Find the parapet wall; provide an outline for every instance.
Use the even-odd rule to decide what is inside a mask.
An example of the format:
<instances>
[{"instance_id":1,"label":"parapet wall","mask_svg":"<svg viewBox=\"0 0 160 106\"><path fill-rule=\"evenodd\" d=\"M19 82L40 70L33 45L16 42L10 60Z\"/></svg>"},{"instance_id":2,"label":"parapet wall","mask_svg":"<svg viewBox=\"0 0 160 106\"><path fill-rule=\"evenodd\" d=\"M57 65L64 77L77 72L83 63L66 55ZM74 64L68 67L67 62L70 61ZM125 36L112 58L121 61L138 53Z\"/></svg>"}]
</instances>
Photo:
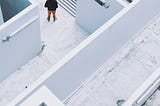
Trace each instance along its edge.
<instances>
[{"instance_id":1,"label":"parapet wall","mask_svg":"<svg viewBox=\"0 0 160 106\"><path fill-rule=\"evenodd\" d=\"M35 5L33 4L29 5L29 6L7 21L0 26L0 74L0 82L2 81L31 59L38 54L41 50L40 28L39 21L38 7ZM14 0L10 0L13 2L13 1L16 2ZM5 0L1 0L1 2L3 1ZM20 0L16 0L17 2ZM22 3L22 2L23 1L19 2ZM6 7L9 8L11 7Z\"/></svg>"},{"instance_id":2,"label":"parapet wall","mask_svg":"<svg viewBox=\"0 0 160 106\"><path fill-rule=\"evenodd\" d=\"M29 88L20 95L19 98L16 98L15 101L12 101L12 104L21 104L27 98L31 95L39 88L44 85L50 90L62 101L63 101L70 97L74 92L74 91L78 90L83 83L94 73L98 70L101 65L109 59L130 40L141 30L156 16L160 13L160 0L134 0L136 1L132 3L127 7L123 9L112 18L112 19L108 21L102 26L98 29L85 40L71 52L65 57L50 69L38 80Z\"/></svg>"},{"instance_id":3,"label":"parapet wall","mask_svg":"<svg viewBox=\"0 0 160 106\"><path fill-rule=\"evenodd\" d=\"M79 52L75 55L67 62L45 81L44 83L59 99L63 100L65 99L76 89L91 75L106 61L109 59L132 38L141 30L144 28L147 23L160 13L160 6L158 5L160 2L159 0L141 0L135 5L131 9L127 8L123 10L116 15L109 21L99 29L89 36L86 40L86 41L82 42L78 48L81 48Z\"/></svg>"}]
</instances>

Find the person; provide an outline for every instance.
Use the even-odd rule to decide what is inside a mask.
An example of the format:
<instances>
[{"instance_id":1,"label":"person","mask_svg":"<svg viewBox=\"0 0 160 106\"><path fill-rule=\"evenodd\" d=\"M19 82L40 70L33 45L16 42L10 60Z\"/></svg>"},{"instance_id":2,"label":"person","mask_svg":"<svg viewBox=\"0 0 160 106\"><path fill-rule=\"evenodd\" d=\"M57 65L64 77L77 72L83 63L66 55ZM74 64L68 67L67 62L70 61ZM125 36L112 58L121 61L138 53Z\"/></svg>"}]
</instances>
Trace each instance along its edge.
<instances>
[{"instance_id":1,"label":"person","mask_svg":"<svg viewBox=\"0 0 160 106\"><path fill-rule=\"evenodd\" d=\"M51 13L53 14L53 18L55 22L57 20L56 15L56 9L58 8L58 4L56 0L47 0L45 3L45 7L48 8L48 18L47 16L48 23L50 21Z\"/></svg>"}]
</instances>

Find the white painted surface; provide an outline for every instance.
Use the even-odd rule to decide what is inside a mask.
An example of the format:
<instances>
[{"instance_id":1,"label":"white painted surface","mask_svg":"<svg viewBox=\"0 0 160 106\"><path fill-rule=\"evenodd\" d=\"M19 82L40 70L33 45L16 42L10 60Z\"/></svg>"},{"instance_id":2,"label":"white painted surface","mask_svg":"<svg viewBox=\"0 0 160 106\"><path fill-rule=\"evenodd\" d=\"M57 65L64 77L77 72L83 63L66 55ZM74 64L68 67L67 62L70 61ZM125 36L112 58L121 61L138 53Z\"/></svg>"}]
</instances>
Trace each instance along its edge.
<instances>
[{"instance_id":1,"label":"white painted surface","mask_svg":"<svg viewBox=\"0 0 160 106\"><path fill-rule=\"evenodd\" d=\"M0 84L0 106L2 106L6 105L6 104L24 91L28 90L33 83L35 81L41 77L48 69L54 65L67 54L89 35L75 23L75 19L69 14L59 6L57 10L57 20L56 22L50 21L52 22L48 23L46 18L47 16L47 11L44 7L44 4L45 0L31 0L37 2L39 6L40 22L41 32L41 36L42 40L46 46L45 47L42 53L31 60L26 64L10 76L4 81ZM25 86L28 86L28 89L25 89Z\"/></svg>"},{"instance_id":2,"label":"white painted surface","mask_svg":"<svg viewBox=\"0 0 160 106\"><path fill-rule=\"evenodd\" d=\"M131 40L118 52L110 59L99 68L96 73L85 82L78 91L73 94L69 99L65 101L66 105L67 106L117 106L116 102L119 100L125 100L129 99L132 94L138 89L155 70L160 67L160 18L156 19L154 22L143 31L136 36L136 37ZM157 106L160 104L159 99L160 101L159 90L150 104L149 102L147 106Z\"/></svg>"},{"instance_id":3,"label":"white painted surface","mask_svg":"<svg viewBox=\"0 0 160 106\"><path fill-rule=\"evenodd\" d=\"M150 21L160 12L160 7L156 4L160 3L160 1L159 0L155 0L153 4L153 0L148 0L144 1L137 1L114 16L111 20L106 23L99 29L91 35L83 42L82 42L80 46L75 49L72 53L73 58L68 58L68 62L66 63L62 66L52 75L43 83L61 100L64 100L72 94L75 90L79 88L81 84L99 68L105 61L109 59L121 48L143 28L144 28L146 24ZM145 10L147 10L148 11L145 15L145 18L143 14ZM137 17L141 17L142 18L138 18L140 20L137 20ZM153 8L152 9L148 8L149 6ZM73 53L77 53L74 56ZM54 67L53 70L55 70ZM129 28L127 27L130 26Z\"/></svg>"},{"instance_id":4,"label":"white painted surface","mask_svg":"<svg viewBox=\"0 0 160 106\"><path fill-rule=\"evenodd\" d=\"M146 101L145 105L148 106L160 106L160 89L159 89Z\"/></svg>"},{"instance_id":5,"label":"white painted surface","mask_svg":"<svg viewBox=\"0 0 160 106\"><path fill-rule=\"evenodd\" d=\"M48 79L48 85L47 86L50 90L54 92L54 93L57 97L62 99L62 100L72 93L77 87L77 85L78 85L82 84L85 79L89 77L88 76L86 77L86 73L84 71L85 69L81 69L83 68L87 68L87 72L89 72L88 70L94 71L94 72L108 59L105 59L112 56L114 51L119 49L117 47L121 47L125 42L120 42L123 44L117 44L117 45L118 46L114 48L112 47L116 45L111 44L118 41L116 40L118 39L122 39L128 41L127 39L134 36L136 32L143 28L146 23L153 18L157 14L159 7L157 2L160 2L157 0L155 0L156 2L152 2L151 0L147 0L147 2L145 1L135 1L131 6L126 9L123 10L114 17L97 31L90 36L63 59L60 61L49 70L38 80L27 90L24 92L13 101L11 102L13 103L17 103L15 102L19 101L28 94L40 84L47 79ZM58 72L57 76L52 78L58 78L55 80L49 79L47 78L57 71ZM146 13L146 17L142 17L144 10L146 11L147 8L151 12ZM129 25L135 28L128 29L124 31L124 26L127 27ZM113 50L113 51L108 51L108 49L106 49L109 45L111 46ZM116 36L118 35L122 35L129 38L125 39L124 39L120 36ZM142 19L138 21L135 17L139 17L137 16L141 17ZM77 74L76 75L70 74L69 71L72 73L71 71L75 71L73 72ZM112 39L116 41L111 41L108 37L114 38ZM153 6L155 8L148 8L148 6ZM79 61L79 59L86 59L83 61ZM116 28L117 32L113 30L110 30ZM103 45L106 45L106 42L110 44L106 46ZM151 3L149 2L156 3L151 5L150 5ZM138 16L133 15L135 12ZM61 74L61 72L65 72L65 74ZM85 76L81 77L78 75L83 75ZM114 36L111 36L111 31ZM74 79L79 78L78 81ZM56 83L49 83L54 81ZM83 71L85 74L82 74L82 70ZM80 57L84 55L84 58ZM69 63L72 66L68 66ZM81 66L75 66L77 65L83 65ZM77 73L75 72L80 72L81 74ZM87 75L92 75L90 73ZM118 29L118 28L122 28L123 29ZM104 40L103 37L106 37ZM114 24L114 28L113 26L112 24ZM108 56L107 58L106 56L107 54ZM58 70L62 69L62 71ZM110 55L107 53L112 54ZM73 77L69 76L72 75ZM80 77L75 76L77 75ZM126 23L123 22L126 21ZM137 5L135 4L138 3ZM135 7L133 6L136 5ZM84 54L86 53L87 55ZM76 61L73 60L78 60ZM73 64L70 63L75 63ZM66 70L67 67L67 72ZM53 85L55 84L56 86Z\"/></svg>"},{"instance_id":6,"label":"white painted surface","mask_svg":"<svg viewBox=\"0 0 160 106\"><path fill-rule=\"evenodd\" d=\"M39 89L32 95L23 102L20 106L38 106L42 103L44 102L47 106L65 106L51 91L45 86L43 86Z\"/></svg>"},{"instance_id":7,"label":"white painted surface","mask_svg":"<svg viewBox=\"0 0 160 106\"><path fill-rule=\"evenodd\" d=\"M0 69L1 70L0 79L1 82L14 72L23 65L31 59L41 51L41 40L40 36L39 17L37 12L37 8L35 5L31 5L23 11L21 12L16 16L6 22L2 25L0 27ZM8 41L4 42L2 40L6 38L9 37Z\"/></svg>"},{"instance_id":8,"label":"white painted surface","mask_svg":"<svg viewBox=\"0 0 160 106\"><path fill-rule=\"evenodd\" d=\"M87 39L84 43L83 41L83 47L82 44L78 47L82 47L80 48L77 47L73 52L66 56L64 60L59 62L59 63L54 66L49 70L36 82L27 90L18 97L14 100L16 101L11 102L14 103L24 97L25 97L25 95L32 91L37 86L47 79L48 77L49 76L53 74L58 69L63 65L61 64L64 64L73 57L83 48L92 42L92 40L95 40L96 39L98 35L95 35L99 32L98 31L100 31L101 34L105 29L106 27L110 27L109 25L110 25L112 24L107 25L109 24L106 24L106 26L102 28L103 29L97 31L95 34L92 34L95 36L88 37L91 39ZM113 20L117 19L117 17L113 19L112 22L111 21L107 23L109 23L114 23L115 21L113 22ZM141 57L145 56L144 55L143 53ZM155 9L151 10L151 11L155 11L153 10ZM125 53L129 53L127 52L129 51L125 52ZM103 100L106 101L106 100L107 99ZM123 13L125 12L124 10ZM153 13L155 16L154 12ZM118 16L120 16L119 14ZM131 16L133 16L132 14ZM85 94L84 96L86 96ZM80 97L82 97L81 95ZM157 8L157 5L156 6ZM128 64L127 65L128 67Z\"/></svg>"},{"instance_id":9,"label":"white painted surface","mask_svg":"<svg viewBox=\"0 0 160 106\"><path fill-rule=\"evenodd\" d=\"M118 2L123 6L126 7L130 4L125 0L115 0Z\"/></svg>"},{"instance_id":10,"label":"white painted surface","mask_svg":"<svg viewBox=\"0 0 160 106\"><path fill-rule=\"evenodd\" d=\"M108 9L107 7L107 9L102 6L101 6L94 0L77 0L77 7L76 18L76 22L82 26L87 32L92 33L96 30L106 22L109 20L116 14L124 8L120 3L115 0L106 0L106 4L110 6Z\"/></svg>"},{"instance_id":11,"label":"white painted surface","mask_svg":"<svg viewBox=\"0 0 160 106\"><path fill-rule=\"evenodd\" d=\"M125 102L123 106L134 106L136 105L141 106L155 91L160 85L160 68L158 69L150 75L148 79L147 77L147 80L133 93L129 99Z\"/></svg>"}]
</instances>

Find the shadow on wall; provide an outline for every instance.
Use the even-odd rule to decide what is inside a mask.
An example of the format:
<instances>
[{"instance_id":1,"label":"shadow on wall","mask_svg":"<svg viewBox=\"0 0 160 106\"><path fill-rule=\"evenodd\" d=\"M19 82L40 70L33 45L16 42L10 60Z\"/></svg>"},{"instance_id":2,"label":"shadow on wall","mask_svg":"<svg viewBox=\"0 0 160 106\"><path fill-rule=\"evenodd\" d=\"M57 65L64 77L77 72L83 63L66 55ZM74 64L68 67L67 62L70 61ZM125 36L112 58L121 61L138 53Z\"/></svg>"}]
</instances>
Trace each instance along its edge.
<instances>
[{"instance_id":1,"label":"shadow on wall","mask_svg":"<svg viewBox=\"0 0 160 106\"><path fill-rule=\"evenodd\" d=\"M0 3L3 17L4 21L5 22L12 18L13 17L23 10L31 4L28 0L0 0Z\"/></svg>"},{"instance_id":2,"label":"shadow on wall","mask_svg":"<svg viewBox=\"0 0 160 106\"><path fill-rule=\"evenodd\" d=\"M106 22L119 12L124 8L124 7L115 0L106 0L106 7L107 5L110 7L106 8L105 7L103 3L98 4L97 1L93 0L78 0L77 3L76 21L76 22L89 33L91 34L92 33L96 30Z\"/></svg>"}]
</instances>

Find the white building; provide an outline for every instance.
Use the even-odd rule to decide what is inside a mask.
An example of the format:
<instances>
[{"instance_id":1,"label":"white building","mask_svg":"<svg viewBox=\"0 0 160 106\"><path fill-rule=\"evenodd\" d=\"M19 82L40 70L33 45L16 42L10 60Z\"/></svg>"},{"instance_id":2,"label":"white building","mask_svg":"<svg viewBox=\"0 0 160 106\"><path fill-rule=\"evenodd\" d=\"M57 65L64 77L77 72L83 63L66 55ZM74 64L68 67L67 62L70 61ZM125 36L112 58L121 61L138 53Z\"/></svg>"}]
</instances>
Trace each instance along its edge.
<instances>
[{"instance_id":1,"label":"white building","mask_svg":"<svg viewBox=\"0 0 160 106\"><path fill-rule=\"evenodd\" d=\"M1 72L0 77L0 81L4 80L7 77L12 73L16 71L19 67L23 65L31 59L40 52L42 47L41 46L40 34L39 19L38 10L37 6L33 3L27 0L1 0L0 3L1 4L0 19L1 26L0 27L0 52L0 68Z\"/></svg>"},{"instance_id":2,"label":"white building","mask_svg":"<svg viewBox=\"0 0 160 106\"><path fill-rule=\"evenodd\" d=\"M143 104L153 93L159 86L160 82L159 78L160 76L159 69L156 71L152 70L148 73L141 69L141 71L138 70L133 68L121 69L114 71L112 76L107 79L105 78L105 74L112 72L119 64L125 62L121 60L123 60L132 52L134 51L138 44L144 43L144 40L140 41L134 41L146 28L151 29L150 24L152 27L153 20L158 16L160 11L160 0L135 0L129 4L127 1L119 0L108 0L104 1L96 0L77 0L79 1L71 0L58 0L59 4L64 7L68 12L69 10L74 17L75 15L75 22L85 30L84 34L89 36L85 39L71 51L67 52L67 55L61 59L44 73L31 84L27 85L27 89L23 90L18 96L12 99L8 106L32 106L30 105L37 106L48 106L52 105L63 106L64 104L68 106L105 106L118 105L118 100L123 101L123 105L128 106L139 106ZM32 46L36 45L33 51L35 50L34 55L39 52L41 48L40 39L40 32L38 29L37 32L30 31L39 35L35 39L38 45L30 43ZM108 85L110 89L106 89L106 92L95 91L96 90L101 89L102 83L107 80L111 82ZM28 6L25 10L32 15L37 15L37 9L34 11L36 7L31 1L31 5L35 6L35 8L31 8L29 12ZM42 36L42 40L50 42L43 42L49 44L48 50L54 47L52 41L46 39L46 37ZM104 93L106 98L99 98L98 93L96 92ZM38 20L34 19L34 16L30 18L37 21L35 28L39 28ZM125 48L126 45L132 46L127 42L131 42L135 45L132 47ZM41 9L45 1L39 3L40 10ZM69 21L74 18L68 18L64 14L64 18ZM61 33L59 35L66 32L62 29L62 32L56 32L55 34ZM92 99L92 93L93 95L97 94L97 98ZM118 91L116 88L118 86L122 89ZM123 72L127 73L125 77L123 77ZM20 14L26 13L24 9ZM118 92L110 94L113 90ZM75 7L76 3L78 5L75 12ZM31 15L24 14L27 18ZM41 30L46 30L44 26ZM131 41L139 42L135 44ZM48 26L52 26L52 24L47 24ZM22 64L28 60L28 57ZM1 40L9 40L4 38ZM16 25L19 25L18 20ZM30 56L26 53L25 56ZM27 34L25 31L23 35ZM41 66L38 70L43 68ZM29 34L32 36L35 34ZM125 84L123 86L123 80ZM13 59L14 63L16 61ZM37 61L39 59L34 59ZM71 24L65 23L69 25ZM30 38L30 36L26 36ZM10 58L14 56L12 55ZM115 98L111 97L115 96Z\"/></svg>"}]
</instances>

